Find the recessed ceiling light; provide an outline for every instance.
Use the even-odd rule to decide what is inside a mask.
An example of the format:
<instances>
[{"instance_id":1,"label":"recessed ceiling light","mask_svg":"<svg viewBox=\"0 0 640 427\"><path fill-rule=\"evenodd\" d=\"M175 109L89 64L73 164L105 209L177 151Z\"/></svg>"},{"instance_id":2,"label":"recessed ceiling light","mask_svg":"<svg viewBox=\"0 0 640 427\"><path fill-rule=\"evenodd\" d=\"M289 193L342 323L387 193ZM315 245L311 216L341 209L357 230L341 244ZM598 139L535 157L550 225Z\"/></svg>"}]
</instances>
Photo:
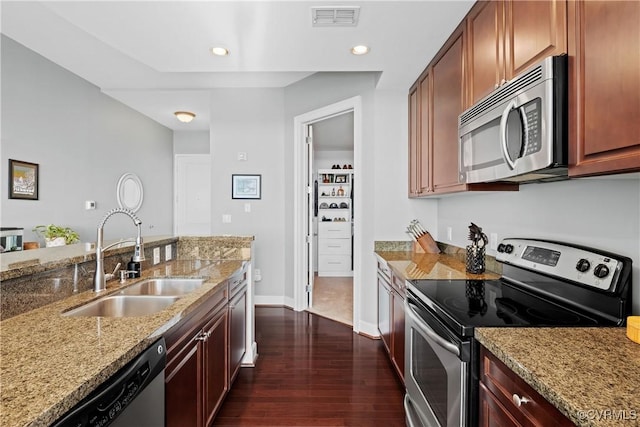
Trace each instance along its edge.
<instances>
[{"instance_id":1,"label":"recessed ceiling light","mask_svg":"<svg viewBox=\"0 0 640 427\"><path fill-rule=\"evenodd\" d=\"M191 112L185 111L176 111L174 114L178 120L184 123L188 123L192 121L195 117L195 114Z\"/></svg>"},{"instance_id":2,"label":"recessed ceiling light","mask_svg":"<svg viewBox=\"0 0 640 427\"><path fill-rule=\"evenodd\" d=\"M369 47L365 45L358 45L351 48L351 53L355 55L363 55L368 53L369 51Z\"/></svg>"},{"instance_id":3,"label":"recessed ceiling light","mask_svg":"<svg viewBox=\"0 0 640 427\"><path fill-rule=\"evenodd\" d=\"M212 53L217 56L225 56L229 55L229 50L223 47L214 47L210 49Z\"/></svg>"}]
</instances>

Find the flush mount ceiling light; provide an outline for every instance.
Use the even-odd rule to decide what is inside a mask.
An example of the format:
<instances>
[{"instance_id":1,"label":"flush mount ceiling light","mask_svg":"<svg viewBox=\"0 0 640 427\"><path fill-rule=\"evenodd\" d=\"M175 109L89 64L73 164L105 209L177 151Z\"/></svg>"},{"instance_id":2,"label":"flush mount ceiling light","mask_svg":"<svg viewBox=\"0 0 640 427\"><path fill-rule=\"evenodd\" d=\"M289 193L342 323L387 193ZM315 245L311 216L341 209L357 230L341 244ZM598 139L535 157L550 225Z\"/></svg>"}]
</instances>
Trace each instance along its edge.
<instances>
[{"instance_id":1,"label":"flush mount ceiling light","mask_svg":"<svg viewBox=\"0 0 640 427\"><path fill-rule=\"evenodd\" d=\"M368 53L369 51L369 47L365 45L358 45L351 48L351 53L355 55L364 55Z\"/></svg>"},{"instance_id":2,"label":"flush mount ceiling light","mask_svg":"<svg viewBox=\"0 0 640 427\"><path fill-rule=\"evenodd\" d=\"M223 47L215 47L211 48L212 55L213 54L217 56L225 56L229 55L229 50Z\"/></svg>"},{"instance_id":3,"label":"flush mount ceiling light","mask_svg":"<svg viewBox=\"0 0 640 427\"><path fill-rule=\"evenodd\" d=\"M195 114L191 112L185 111L176 111L174 114L178 120L184 123L188 123L192 121L195 117Z\"/></svg>"}]
</instances>

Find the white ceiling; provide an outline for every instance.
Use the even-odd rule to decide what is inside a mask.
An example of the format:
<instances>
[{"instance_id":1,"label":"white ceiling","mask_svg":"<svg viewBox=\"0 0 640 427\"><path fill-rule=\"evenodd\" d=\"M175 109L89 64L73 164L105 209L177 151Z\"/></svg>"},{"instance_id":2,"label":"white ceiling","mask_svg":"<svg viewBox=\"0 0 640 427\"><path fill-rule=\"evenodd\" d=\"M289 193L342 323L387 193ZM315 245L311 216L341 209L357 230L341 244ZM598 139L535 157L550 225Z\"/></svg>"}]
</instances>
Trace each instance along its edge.
<instances>
[{"instance_id":1,"label":"white ceiling","mask_svg":"<svg viewBox=\"0 0 640 427\"><path fill-rule=\"evenodd\" d=\"M472 0L426 1L302 1L296 0L274 1L151 1L1 1L1 32L99 87L105 93L173 130L209 130L210 88L285 87L317 72L381 72L378 88L407 90L472 5ZM359 24L354 27L312 27L311 6L360 6ZM178 110L193 111L198 117L190 124L179 123L172 114ZM367 56L353 56L349 49L356 44L367 44L371 50ZM228 57L215 57L208 50L215 45L223 45L231 51Z\"/></svg>"}]
</instances>

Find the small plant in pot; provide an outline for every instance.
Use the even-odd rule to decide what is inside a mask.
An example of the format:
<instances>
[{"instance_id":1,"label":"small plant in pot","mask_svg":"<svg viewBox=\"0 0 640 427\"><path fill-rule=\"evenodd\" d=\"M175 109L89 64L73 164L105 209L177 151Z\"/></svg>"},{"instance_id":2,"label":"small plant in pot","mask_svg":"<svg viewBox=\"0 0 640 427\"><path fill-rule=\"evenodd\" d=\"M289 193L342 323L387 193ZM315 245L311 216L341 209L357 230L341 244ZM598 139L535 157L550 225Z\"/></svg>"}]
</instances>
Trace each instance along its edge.
<instances>
[{"instance_id":1,"label":"small plant in pot","mask_svg":"<svg viewBox=\"0 0 640 427\"><path fill-rule=\"evenodd\" d=\"M50 224L48 225L39 225L34 227L32 231L44 238L46 247L62 246L75 243L79 241L79 236L77 232L68 227L63 227Z\"/></svg>"}]
</instances>

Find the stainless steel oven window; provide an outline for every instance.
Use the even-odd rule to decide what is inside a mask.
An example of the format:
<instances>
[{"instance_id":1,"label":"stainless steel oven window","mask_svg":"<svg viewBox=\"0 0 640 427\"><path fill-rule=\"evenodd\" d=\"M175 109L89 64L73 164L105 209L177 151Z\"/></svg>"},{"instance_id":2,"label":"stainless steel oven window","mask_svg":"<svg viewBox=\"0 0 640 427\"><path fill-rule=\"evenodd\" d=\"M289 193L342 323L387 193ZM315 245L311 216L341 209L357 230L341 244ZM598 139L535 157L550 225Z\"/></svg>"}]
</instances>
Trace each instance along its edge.
<instances>
[{"instance_id":1,"label":"stainless steel oven window","mask_svg":"<svg viewBox=\"0 0 640 427\"><path fill-rule=\"evenodd\" d=\"M407 315L407 335L408 349L405 379L407 390L411 403L416 410L423 426L458 427L465 424L467 399L468 363L459 357L460 350L456 343L449 341L425 322L420 314L421 309L407 300L405 308Z\"/></svg>"}]
</instances>

